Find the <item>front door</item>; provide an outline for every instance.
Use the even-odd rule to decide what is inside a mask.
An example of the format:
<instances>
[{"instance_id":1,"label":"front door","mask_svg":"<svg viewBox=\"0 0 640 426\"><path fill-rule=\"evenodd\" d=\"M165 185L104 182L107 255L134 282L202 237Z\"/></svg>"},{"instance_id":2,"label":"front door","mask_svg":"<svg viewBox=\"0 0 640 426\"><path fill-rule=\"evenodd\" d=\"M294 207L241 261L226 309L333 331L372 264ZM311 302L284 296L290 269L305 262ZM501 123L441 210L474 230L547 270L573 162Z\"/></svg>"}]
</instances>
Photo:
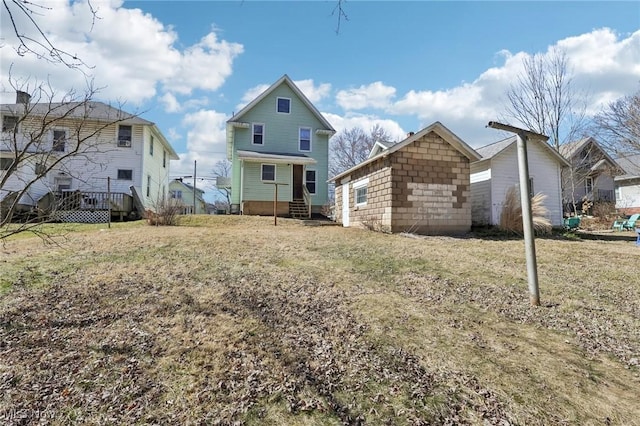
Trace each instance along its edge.
<instances>
[{"instance_id":1,"label":"front door","mask_svg":"<svg viewBox=\"0 0 640 426\"><path fill-rule=\"evenodd\" d=\"M295 164L293 166L293 200L300 200L304 198L303 189L303 166Z\"/></svg>"},{"instance_id":2,"label":"front door","mask_svg":"<svg viewBox=\"0 0 640 426\"><path fill-rule=\"evenodd\" d=\"M348 182L342 185L342 221L344 227L349 227L349 193L350 195L349 186Z\"/></svg>"}]
</instances>

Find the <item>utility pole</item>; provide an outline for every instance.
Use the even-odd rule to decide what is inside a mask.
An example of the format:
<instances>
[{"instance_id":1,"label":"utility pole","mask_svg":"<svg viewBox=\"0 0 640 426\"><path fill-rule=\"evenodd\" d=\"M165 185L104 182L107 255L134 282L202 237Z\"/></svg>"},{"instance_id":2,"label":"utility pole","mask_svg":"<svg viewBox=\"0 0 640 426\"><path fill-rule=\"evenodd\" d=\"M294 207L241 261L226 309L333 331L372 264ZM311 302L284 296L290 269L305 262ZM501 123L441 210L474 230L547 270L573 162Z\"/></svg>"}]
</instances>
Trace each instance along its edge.
<instances>
[{"instance_id":1,"label":"utility pole","mask_svg":"<svg viewBox=\"0 0 640 426\"><path fill-rule=\"evenodd\" d=\"M495 129L504 130L516 134L520 193L523 226L523 230L525 241L525 250L527 269L530 298L531 305L535 306L539 306L540 302L538 281L533 222L530 193L530 184L526 144L529 138L540 139L545 142L549 139L547 136L501 123L490 121L487 126Z\"/></svg>"},{"instance_id":2,"label":"utility pole","mask_svg":"<svg viewBox=\"0 0 640 426\"><path fill-rule=\"evenodd\" d=\"M108 227L110 230L111 226L111 179L109 175L107 178L107 203L108 207L107 211L108 215Z\"/></svg>"},{"instance_id":3,"label":"utility pole","mask_svg":"<svg viewBox=\"0 0 640 426\"><path fill-rule=\"evenodd\" d=\"M197 160L194 160L194 165L193 184L193 210L192 214L196 215L196 174L197 164Z\"/></svg>"}]
</instances>

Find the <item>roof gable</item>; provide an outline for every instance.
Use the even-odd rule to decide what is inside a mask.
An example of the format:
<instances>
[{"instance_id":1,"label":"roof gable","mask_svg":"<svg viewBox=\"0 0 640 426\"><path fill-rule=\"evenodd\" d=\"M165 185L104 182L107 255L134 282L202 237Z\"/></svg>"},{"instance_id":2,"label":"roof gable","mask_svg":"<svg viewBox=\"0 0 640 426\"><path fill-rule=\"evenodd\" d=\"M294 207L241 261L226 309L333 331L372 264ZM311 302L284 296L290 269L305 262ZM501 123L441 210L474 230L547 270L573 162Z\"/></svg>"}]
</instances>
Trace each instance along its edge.
<instances>
[{"instance_id":1,"label":"roof gable","mask_svg":"<svg viewBox=\"0 0 640 426\"><path fill-rule=\"evenodd\" d=\"M307 107L323 126L327 130L334 132L336 131L331 125L309 100L304 94L286 74L285 74L257 97L227 121L227 123L240 122L243 116L260 102L271 94L282 85L287 85L303 103Z\"/></svg>"},{"instance_id":2,"label":"roof gable","mask_svg":"<svg viewBox=\"0 0 640 426\"><path fill-rule=\"evenodd\" d=\"M593 137L588 137L575 141L569 142L559 146L560 152L566 159L570 160L579 155L581 151L589 145L595 148L597 152L601 153L606 161L610 163L609 165L615 168L619 169L620 167L613 158L608 155L608 154Z\"/></svg>"},{"instance_id":3,"label":"roof gable","mask_svg":"<svg viewBox=\"0 0 640 426\"><path fill-rule=\"evenodd\" d=\"M330 179L330 181L335 181L372 162L379 158L387 156L413 143L429 133L434 132L438 135L472 162L477 161L481 159L480 155L473 149L447 128L441 122L436 122L416 133L412 134L404 140L392 145L391 147L351 168Z\"/></svg>"},{"instance_id":4,"label":"roof gable","mask_svg":"<svg viewBox=\"0 0 640 426\"><path fill-rule=\"evenodd\" d=\"M517 142L517 136L514 135L507 138L482 147L476 149L477 153L481 155L482 157L481 161L489 160L499 155L512 145ZM533 142L538 144L545 152L558 162L565 166L570 166L569 162L549 144L545 141L541 139L530 139L529 143Z\"/></svg>"}]
</instances>

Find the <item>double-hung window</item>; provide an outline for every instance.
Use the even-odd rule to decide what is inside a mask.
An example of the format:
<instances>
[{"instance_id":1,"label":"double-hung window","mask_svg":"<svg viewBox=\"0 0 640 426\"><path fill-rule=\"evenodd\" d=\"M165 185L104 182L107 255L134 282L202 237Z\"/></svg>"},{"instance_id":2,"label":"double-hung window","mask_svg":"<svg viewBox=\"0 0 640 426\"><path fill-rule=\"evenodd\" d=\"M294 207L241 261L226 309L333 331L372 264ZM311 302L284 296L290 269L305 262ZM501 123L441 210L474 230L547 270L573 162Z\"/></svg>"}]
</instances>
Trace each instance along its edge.
<instances>
[{"instance_id":1,"label":"double-hung window","mask_svg":"<svg viewBox=\"0 0 640 426\"><path fill-rule=\"evenodd\" d=\"M13 163L13 158L9 158L5 157L6 158L0 158L0 170L8 170L11 166Z\"/></svg>"},{"instance_id":2,"label":"double-hung window","mask_svg":"<svg viewBox=\"0 0 640 426\"><path fill-rule=\"evenodd\" d=\"M258 123L254 123L252 126L252 143L255 145L263 145L264 143L264 124Z\"/></svg>"},{"instance_id":3,"label":"double-hung window","mask_svg":"<svg viewBox=\"0 0 640 426\"><path fill-rule=\"evenodd\" d=\"M299 128L299 150L302 151L307 151L307 152L311 151L311 128L304 127L300 127L302 128Z\"/></svg>"},{"instance_id":4,"label":"double-hung window","mask_svg":"<svg viewBox=\"0 0 640 426\"><path fill-rule=\"evenodd\" d=\"M315 194L316 192L316 171L314 170L306 170L305 176L306 186L307 189L310 194Z\"/></svg>"},{"instance_id":5,"label":"double-hung window","mask_svg":"<svg viewBox=\"0 0 640 426\"><path fill-rule=\"evenodd\" d=\"M182 199L182 190L175 190L171 192L171 198L176 199Z\"/></svg>"},{"instance_id":6,"label":"double-hung window","mask_svg":"<svg viewBox=\"0 0 640 426\"><path fill-rule=\"evenodd\" d=\"M277 100L277 112L280 113L289 114L291 109L291 99L287 98L278 97Z\"/></svg>"},{"instance_id":7,"label":"double-hung window","mask_svg":"<svg viewBox=\"0 0 640 426\"><path fill-rule=\"evenodd\" d=\"M118 125L118 136L117 147L132 147L132 125Z\"/></svg>"},{"instance_id":8,"label":"double-hung window","mask_svg":"<svg viewBox=\"0 0 640 426\"><path fill-rule=\"evenodd\" d=\"M65 130L55 130L54 128L53 132L53 136L52 151L59 152L64 152L65 150L65 144L67 136Z\"/></svg>"},{"instance_id":9,"label":"double-hung window","mask_svg":"<svg viewBox=\"0 0 640 426\"><path fill-rule=\"evenodd\" d=\"M355 202L356 206L363 206L367 204L368 192L368 178L357 182L353 183Z\"/></svg>"},{"instance_id":10,"label":"double-hung window","mask_svg":"<svg viewBox=\"0 0 640 426\"><path fill-rule=\"evenodd\" d=\"M262 181L270 181L272 182L276 180L276 165L274 164L262 164L261 167L261 177Z\"/></svg>"}]
</instances>

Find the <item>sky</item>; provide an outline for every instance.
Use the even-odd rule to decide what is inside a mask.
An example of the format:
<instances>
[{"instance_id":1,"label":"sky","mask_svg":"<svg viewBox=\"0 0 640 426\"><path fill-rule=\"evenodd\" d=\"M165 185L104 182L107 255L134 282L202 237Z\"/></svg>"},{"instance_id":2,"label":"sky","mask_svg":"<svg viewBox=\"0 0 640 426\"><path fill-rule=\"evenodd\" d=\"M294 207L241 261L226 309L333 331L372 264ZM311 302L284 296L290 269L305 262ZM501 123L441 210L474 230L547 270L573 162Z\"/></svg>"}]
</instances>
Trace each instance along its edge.
<instances>
[{"instance_id":1,"label":"sky","mask_svg":"<svg viewBox=\"0 0 640 426\"><path fill-rule=\"evenodd\" d=\"M195 182L210 202L217 195L210 179L215 163L225 158L225 121L286 73L338 131L358 126L367 129L378 123L397 141L439 120L474 149L503 138L504 134L485 127L488 122L504 117L505 93L521 71L523 59L535 55L546 55L556 47L566 52L576 91L592 115L614 100L640 90L640 1L587 1L370 1L348 0L342 5L346 16L339 20L335 0L313 1L202 1L42 0L35 18L55 46L77 55L89 66L74 71L60 64L52 64L34 55L19 55L8 14L2 11L0 45L0 99L4 104L16 101L10 77L30 89L47 80L60 96L72 89L82 93L89 79L100 90L94 99L118 105L155 123L181 157L171 163L171 177L193 175L194 160L202 180ZM37 40L37 35L22 16L15 15L16 25ZM97 13L92 20L89 3Z\"/></svg>"}]
</instances>

